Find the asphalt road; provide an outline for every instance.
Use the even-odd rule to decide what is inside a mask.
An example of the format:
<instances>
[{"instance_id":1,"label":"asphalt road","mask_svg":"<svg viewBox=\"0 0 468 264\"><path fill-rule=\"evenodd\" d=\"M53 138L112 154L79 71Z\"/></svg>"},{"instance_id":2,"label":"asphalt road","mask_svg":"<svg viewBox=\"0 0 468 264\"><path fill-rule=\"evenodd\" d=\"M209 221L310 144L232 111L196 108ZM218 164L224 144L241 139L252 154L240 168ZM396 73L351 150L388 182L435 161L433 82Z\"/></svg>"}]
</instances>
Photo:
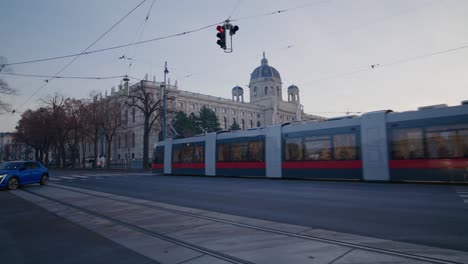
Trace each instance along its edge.
<instances>
[{"instance_id":1,"label":"asphalt road","mask_svg":"<svg viewBox=\"0 0 468 264\"><path fill-rule=\"evenodd\" d=\"M468 192L468 186L463 187L444 185L335 182L302 181L255 179L142 175L131 173L123 173L117 176L100 176L76 177L72 175L91 172L52 172L50 176L56 179L55 183L167 203L237 215L318 228L348 233L464 251L468 251L468 204L457 194L456 189L465 188Z\"/></svg>"}]
</instances>

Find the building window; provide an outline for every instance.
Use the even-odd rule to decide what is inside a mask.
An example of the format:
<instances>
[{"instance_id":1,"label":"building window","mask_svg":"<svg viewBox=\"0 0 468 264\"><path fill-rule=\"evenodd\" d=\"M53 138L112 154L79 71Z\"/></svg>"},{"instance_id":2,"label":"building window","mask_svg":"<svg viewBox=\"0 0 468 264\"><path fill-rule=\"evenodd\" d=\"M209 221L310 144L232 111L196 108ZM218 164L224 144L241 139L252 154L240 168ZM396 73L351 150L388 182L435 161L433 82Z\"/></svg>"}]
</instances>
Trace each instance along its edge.
<instances>
[{"instance_id":1,"label":"building window","mask_svg":"<svg viewBox=\"0 0 468 264\"><path fill-rule=\"evenodd\" d=\"M224 113L228 112L227 111L224 107L223 112Z\"/></svg>"},{"instance_id":2,"label":"building window","mask_svg":"<svg viewBox=\"0 0 468 264\"><path fill-rule=\"evenodd\" d=\"M223 119L224 125L224 129L227 129L227 120L225 116ZM224 110L225 110L225 109L224 108Z\"/></svg>"},{"instance_id":3,"label":"building window","mask_svg":"<svg viewBox=\"0 0 468 264\"><path fill-rule=\"evenodd\" d=\"M268 87L265 87L264 90L264 94L267 95L268 93Z\"/></svg>"},{"instance_id":4,"label":"building window","mask_svg":"<svg viewBox=\"0 0 468 264\"><path fill-rule=\"evenodd\" d=\"M236 111L234 110L232 110L232 114L235 115L236 113Z\"/></svg>"},{"instance_id":5,"label":"building window","mask_svg":"<svg viewBox=\"0 0 468 264\"><path fill-rule=\"evenodd\" d=\"M254 87L253 94L255 98L257 95L257 87Z\"/></svg>"},{"instance_id":6,"label":"building window","mask_svg":"<svg viewBox=\"0 0 468 264\"><path fill-rule=\"evenodd\" d=\"M257 114L257 118L260 118L260 114Z\"/></svg>"},{"instance_id":7,"label":"building window","mask_svg":"<svg viewBox=\"0 0 468 264\"><path fill-rule=\"evenodd\" d=\"M132 135L131 144L132 142L131 147L134 148L135 148L135 133L132 132Z\"/></svg>"},{"instance_id":8,"label":"building window","mask_svg":"<svg viewBox=\"0 0 468 264\"><path fill-rule=\"evenodd\" d=\"M242 128L244 131L245 127L245 122L243 118L241 121Z\"/></svg>"},{"instance_id":9,"label":"building window","mask_svg":"<svg viewBox=\"0 0 468 264\"><path fill-rule=\"evenodd\" d=\"M128 110L125 110L124 123L124 124L128 124Z\"/></svg>"},{"instance_id":10,"label":"building window","mask_svg":"<svg viewBox=\"0 0 468 264\"><path fill-rule=\"evenodd\" d=\"M183 103L179 103L179 107L182 108L183 107Z\"/></svg>"},{"instance_id":11,"label":"building window","mask_svg":"<svg viewBox=\"0 0 468 264\"><path fill-rule=\"evenodd\" d=\"M253 113L250 113L250 117L253 117Z\"/></svg>"},{"instance_id":12,"label":"building window","mask_svg":"<svg viewBox=\"0 0 468 264\"><path fill-rule=\"evenodd\" d=\"M250 127L248 128L253 128L253 122L254 121L250 120Z\"/></svg>"},{"instance_id":13,"label":"building window","mask_svg":"<svg viewBox=\"0 0 468 264\"><path fill-rule=\"evenodd\" d=\"M191 108L194 109L195 109L195 104L191 104Z\"/></svg>"},{"instance_id":14,"label":"building window","mask_svg":"<svg viewBox=\"0 0 468 264\"><path fill-rule=\"evenodd\" d=\"M117 138L118 146L119 150L121 147L121 139L120 134Z\"/></svg>"},{"instance_id":15,"label":"building window","mask_svg":"<svg viewBox=\"0 0 468 264\"><path fill-rule=\"evenodd\" d=\"M281 94L280 89L281 88L277 87L277 96L280 96Z\"/></svg>"},{"instance_id":16,"label":"building window","mask_svg":"<svg viewBox=\"0 0 468 264\"><path fill-rule=\"evenodd\" d=\"M260 127L261 125L260 121L257 122L257 127Z\"/></svg>"},{"instance_id":17,"label":"building window","mask_svg":"<svg viewBox=\"0 0 468 264\"><path fill-rule=\"evenodd\" d=\"M135 153L131 153L131 158L134 159L135 159Z\"/></svg>"},{"instance_id":18,"label":"building window","mask_svg":"<svg viewBox=\"0 0 468 264\"><path fill-rule=\"evenodd\" d=\"M135 123L136 121L136 110L134 107L132 110L132 122Z\"/></svg>"},{"instance_id":19,"label":"building window","mask_svg":"<svg viewBox=\"0 0 468 264\"><path fill-rule=\"evenodd\" d=\"M245 112L242 112L242 116L245 116Z\"/></svg>"}]
</instances>

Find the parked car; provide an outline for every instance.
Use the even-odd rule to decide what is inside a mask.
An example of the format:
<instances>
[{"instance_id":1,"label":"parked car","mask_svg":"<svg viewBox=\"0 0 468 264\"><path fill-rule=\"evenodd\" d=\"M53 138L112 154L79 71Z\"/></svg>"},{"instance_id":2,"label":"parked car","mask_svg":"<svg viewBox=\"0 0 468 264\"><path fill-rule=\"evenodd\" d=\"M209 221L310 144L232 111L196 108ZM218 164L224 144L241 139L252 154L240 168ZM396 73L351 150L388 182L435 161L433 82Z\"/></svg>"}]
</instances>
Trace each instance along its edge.
<instances>
[{"instance_id":1,"label":"parked car","mask_svg":"<svg viewBox=\"0 0 468 264\"><path fill-rule=\"evenodd\" d=\"M40 185L44 185L48 184L49 176L48 169L43 166L40 162L32 161L13 161L9 162L4 162L0 164L0 188L6 188L10 190L16 189L20 186L28 184L39 183Z\"/></svg>"}]
</instances>

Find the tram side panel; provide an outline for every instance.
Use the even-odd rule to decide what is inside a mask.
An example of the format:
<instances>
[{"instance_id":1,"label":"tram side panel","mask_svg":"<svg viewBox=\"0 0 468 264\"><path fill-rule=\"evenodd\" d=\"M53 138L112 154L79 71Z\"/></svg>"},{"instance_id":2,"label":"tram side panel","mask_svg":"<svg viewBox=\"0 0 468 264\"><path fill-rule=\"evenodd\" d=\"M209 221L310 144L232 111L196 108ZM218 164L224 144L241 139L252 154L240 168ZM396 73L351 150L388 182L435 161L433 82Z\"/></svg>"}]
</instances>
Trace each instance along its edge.
<instances>
[{"instance_id":1,"label":"tram side panel","mask_svg":"<svg viewBox=\"0 0 468 264\"><path fill-rule=\"evenodd\" d=\"M281 137L282 125L273 125L266 128L266 137L265 141L266 143L265 148L266 172L266 176L270 178L282 178L282 172L281 166L282 156L282 141Z\"/></svg>"},{"instance_id":2,"label":"tram side panel","mask_svg":"<svg viewBox=\"0 0 468 264\"><path fill-rule=\"evenodd\" d=\"M387 114L391 111L379 111L367 113L361 116L361 141L362 145L363 175L365 181L389 181L388 152L386 121Z\"/></svg>"},{"instance_id":3,"label":"tram side panel","mask_svg":"<svg viewBox=\"0 0 468 264\"><path fill-rule=\"evenodd\" d=\"M171 164L172 160L172 147L173 139L171 138L167 138L164 143L165 146L164 151L164 174L171 174L172 172Z\"/></svg>"},{"instance_id":4,"label":"tram side panel","mask_svg":"<svg viewBox=\"0 0 468 264\"><path fill-rule=\"evenodd\" d=\"M216 174L216 169L215 165L216 161L216 141L217 133L210 133L206 135L205 152L205 174L208 176L215 176Z\"/></svg>"},{"instance_id":5,"label":"tram side panel","mask_svg":"<svg viewBox=\"0 0 468 264\"><path fill-rule=\"evenodd\" d=\"M461 106L442 109L432 109L421 111L406 113L401 113L392 115L387 125L389 137L390 173L392 181L427 181L460 182L468 183L468 106Z\"/></svg>"},{"instance_id":6,"label":"tram side panel","mask_svg":"<svg viewBox=\"0 0 468 264\"><path fill-rule=\"evenodd\" d=\"M283 127L283 133L282 174L283 178L324 179L334 179L361 180L363 176L360 149L360 137L359 118L349 120L343 120L303 125L287 126Z\"/></svg>"},{"instance_id":7,"label":"tram side panel","mask_svg":"<svg viewBox=\"0 0 468 264\"><path fill-rule=\"evenodd\" d=\"M265 141L264 128L251 131L240 131L232 133L218 134L216 142L216 175L223 176L251 176L262 177L266 176L265 147Z\"/></svg>"}]
</instances>

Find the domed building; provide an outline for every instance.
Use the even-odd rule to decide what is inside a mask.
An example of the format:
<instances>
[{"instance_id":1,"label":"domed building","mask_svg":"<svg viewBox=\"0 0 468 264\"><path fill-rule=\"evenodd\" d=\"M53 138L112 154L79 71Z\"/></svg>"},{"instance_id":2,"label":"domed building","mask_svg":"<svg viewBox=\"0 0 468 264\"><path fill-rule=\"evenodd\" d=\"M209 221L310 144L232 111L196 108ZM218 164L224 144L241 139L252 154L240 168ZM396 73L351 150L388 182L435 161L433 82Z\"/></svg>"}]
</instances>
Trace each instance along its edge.
<instances>
[{"instance_id":1,"label":"domed building","mask_svg":"<svg viewBox=\"0 0 468 264\"><path fill-rule=\"evenodd\" d=\"M275 124L306 120L319 120L323 117L305 114L300 103L299 88L295 85L290 85L287 89L287 101L283 100L282 82L280 72L270 64L264 53L260 63L251 73L248 87L244 88L237 85L231 89L232 99L224 98L198 93L180 90L176 82L172 85L169 79L168 90L168 97L176 99L167 102L168 112L168 136L175 132L170 126L177 111L182 111L189 115L193 113L198 114L201 108L205 106L213 110L217 116L222 129L227 130L236 122L241 129L247 129ZM112 151L114 160L141 158L143 146L142 137L143 118L142 113L133 108L126 110L124 114L129 124L119 129L116 136L118 142ZM152 81L146 80L133 85L144 85L146 89L154 90L153 95L159 98L164 84L156 81L154 77ZM151 145L158 140L157 136L161 127L156 125L153 129L150 139ZM123 93L121 84L118 92L112 90L111 96L118 93ZM250 94L248 103L244 98L244 91Z\"/></svg>"}]
</instances>

